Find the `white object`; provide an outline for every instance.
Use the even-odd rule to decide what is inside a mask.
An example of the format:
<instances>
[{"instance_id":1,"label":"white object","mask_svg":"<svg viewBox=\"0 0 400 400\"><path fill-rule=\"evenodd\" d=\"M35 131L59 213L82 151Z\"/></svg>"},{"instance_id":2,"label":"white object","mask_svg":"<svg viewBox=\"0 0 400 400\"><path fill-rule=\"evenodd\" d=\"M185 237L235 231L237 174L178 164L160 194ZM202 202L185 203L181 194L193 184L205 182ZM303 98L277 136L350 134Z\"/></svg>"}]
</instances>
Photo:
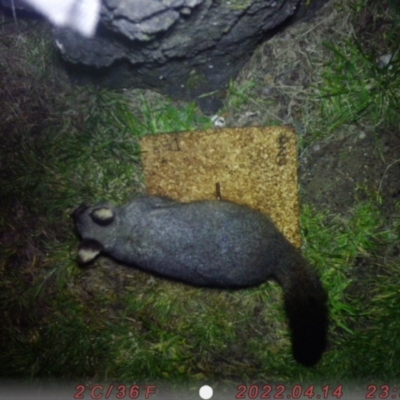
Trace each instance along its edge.
<instances>
[{"instance_id":1,"label":"white object","mask_svg":"<svg viewBox=\"0 0 400 400\"><path fill-rule=\"evenodd\" d=\"M224 127L226 124L225 119L223 117L216 115L215 115L211 117L211 120L214 124L214 126L219 127Z\"/></svg>"},{"instance_id":2,"label":"white object","mask_svg":"<svg viewBox=\"0 0 400 400\"><path fill-rule=\"evenodd\" d=\"M28 4L34 8L38 12L47 17L52 24L61 27L68 27L78 32L84 36L89 37L94 36L100 15L101 0L23 0Z\"/></svg>"},{"instance_id":3,"label":"white object","mask_svg":"<svg viewBox=\"0 0 400 400\"><path fill-rule=\"evenodd\" d=\"M205 400L210 399L213 395L213 390L210 386L206 385L205 385L200 388L199 393L200 397Z\"/></svg>"}]
</instances>

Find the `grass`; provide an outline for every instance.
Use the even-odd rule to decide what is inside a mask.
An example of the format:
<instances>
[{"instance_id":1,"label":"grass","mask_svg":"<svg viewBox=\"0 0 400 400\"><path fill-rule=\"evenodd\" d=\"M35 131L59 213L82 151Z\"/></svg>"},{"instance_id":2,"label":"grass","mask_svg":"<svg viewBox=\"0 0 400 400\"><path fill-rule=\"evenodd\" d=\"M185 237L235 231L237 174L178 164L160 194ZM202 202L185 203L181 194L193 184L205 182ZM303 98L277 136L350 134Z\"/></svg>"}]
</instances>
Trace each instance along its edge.
<instances>
[{"instance_id":1,"label":"grass","mask_svg":"<svg viewBox=\"0 0 400 400\"><path fill-rule=\"evenodd\" d=\"M322 99L323 115L327 120L331 131L336 129L345 123L354 123L367 116L371 124L377 126L383 123L390 125L396 124L399 119L397 110L400 106L400 60L394 56L398 50L392 49L393 56L387 64L383 65L377 53L373 52L369 54L356 42L347 41L339 45L324 44L327 48L331 50L335 59L329 63L324 74L325 85L321 89L320 99Z\"/></svg>"},{"instance_id":2,"label":"grass","mask_svg":"<svg viewBox=\"0 0 400 400\"><path fill-rule=\"evenodd\" d=\"M204 128L209 126L208 120L200 116L193 104L177 108L159 98L154 101L141 95L135 100L108 91L79 89L72 92L64 89L51 112L43 108L44 119L38 127L35 119L30 125L27 121L31 114L13 94L11 86L8 107L16 109L10 123L2 126L2 170L7 172L2 177L0 212L1 224L1 283L2 291L1 308L5 324L1 330L3 367L0 376L17 377L53 377L74 378L116 376L122 366L129 367L123 361L131 349L132 343L128 340L135 328L131 318L122 316L126 324L120 327L109 308L125 306L130 311L131 304L114 305L123 300L102 282L104 276L91 280L84 271L80 271L75 261L76 239L73 234L69 214L76 205L84 201L95 202L106 198L119 203L143 190L139 164L140 158L139 137L146 134L195 129L200 123ZM140 350L142 342L147 343L147 333L133 341L139 346L135 360L141 368L137 375L143 377L152 369L142 365L151 365L154 370L149 376L162 376L163 366L159 364L159 356L163 348L157 349L160 334L156 330L147 348ZM21 71L39 86L44 85L42 72L40 68ZM92 286L93 293L88 294L81 291L82 277L86 277L86 286ZM54 87L41 94L50 102ZM25 96L35 99L37 87ZM130 105L136 100L138 111ZM162 310L164 305L158 301L158 307ZM174 349L174 339L168 347ZM12 134L8 134L9 127L13 128ZM99 371L99 365L107 365ZM43 54L52 54L46 49ZM39 60L45 64L50 60Z\"/></svg>"},{"instance_id":3,"label":"grass","mask_svg":"<svg viewBox=\"0 0 400 400\"><path fill-rule=\"evenodd\" d=\"M241 85L239 85L232 80L229 85L229 89L228 106L230 107L239 108L243 105L248 103L256 85L254 81L250 79Z\"/></svg>"},{"instance_id":4,"label":"grass","mask_svg":"<svg viewBox=\"0 0 400 400\"><path fill-rule=\"evenodd\" d=\"M86 276L88 271L78 271L72 260L62 266L38 293L37 284L31 287L15 285L18 280L15 276L2 275L2 289L9 293L12 280L15 293L4 305L8 323L7 348L2 350L3 361L7 362L7 374L13 373L18 376L46 377L49 373L54 377L105 379L117 377L123 381L132 379L132 370L136 380L166 379L178 382L224 376L241 376L243 369L252 377L254 373L261 379L274 365L282 380L302 376L302 380L367 378L396 379L398 371L393 365L400 350L388 326L396 329L398 291L394 266L386 266L377 277L370 268L354 282L360 257L372 263L376 249L398 241L399 220L389 227L382 227L378 209L372 200L359 205L350 218L327 222L328 217L308 208L304 210L302 222L307 241L307 256L320 270L329 293L332 317L331 346L318 370L306 370L294 364L288 353L288 340L276 348L265 334L269 325L278 330L275 336L286 336L283 316L279 304L280 291L277 286L268 284L256 289L239 292L216 292L190 288L177 284L156 281L147 286L142 283L145 276L120 293L111 291L101 269L98 273L104 291L90 291L90 298L82 298L80 284L88 290L86 283L94 276ZM20 335L15 335L16 320L23 325ZM47 259L60 262L61 254L57 253ZM390 352L381 357L383 342ZM378 366L371 370L370 359ZM258 330L264 330L264 335L257 335ZM254 319L256 308L258 316Z\"/></svg>"},{"instance_id":5,"label":"grass","mask_svg":"<svg viewBox=\"0 0 400 400\"><path fill-rule=\"evenodd\" d=\"M387 263L379 256L384 248L397 252L399 235L400 220L398 216L389 227L384 224L379 205L379 199L373 198L367 201L360 202L354 210L350 218L346 218L316 214L309 207L305 208L302 218L303 229L307 232L312 232L312 236L306 236L308 257L324 271L324 277L329 288L332 318L337 329L336 343L340 346L339 354L330 353L332 369L328 372L342 379L358 380L363 379L390 379L395 380L398 376L398 369L395 365L400 349L394 342L393 330L386 328L389 319L395 328L398 320L397 310L390 305L391 301L398 299L399 293L395 282L398 266L397 262ZM382 343L390 343L390 352L383 351ZM383 298L392 299L386 303ZM375 367L377 359L380 367ZM343 376L343 370L347 371Z\"/></svg>"},{"instance_id":6,"label":"grass","mask_svg":"<svg viewBox=\"0 0 400 400\"><path fill-rule=\"evenodd\" d=\"M2 244L1 288L6 295L1 301L5 323L1 330L2 342L8 344L1 352L6 376L52 377L130 380L133 376L139 380L164 379L179 382L225 376L229 381L243 375L265 379L274 376L281 379L317 380L327 376L339 379L369 377L358 361L368 355L379 357L381 342L376 339L377 330L398 314L394 305L398 295L395 278L386 273L374 283L365 278L370 290L354 295L355 267L359 258L372 261L381 246L397 245L400 221L393 221L392 226L382 226L377 199L361 202L350 216L330 218L308 207L303 209L302 224L307 246L307 256L319 269L329 293L333 324L331 333L332 347L317 370L307 370L295 364L291 358L284 316L281 309L280 288L271 282L255 289L237 292L224 292L197 289L149 278L146 274L111 266L104 260L93 270L79 269L75 262L75 240L68 218L69 211L82 200L96 201L106 198L124 202L134 182L132 178L138 168L139 152L137 138L142 134L149 106L145 101L141 116L131 117L124 130L122 116L127 114L126 103L113 94L101 92L81 93L82 102L74 101L77 108L85 110L85 119L77 130L69 114L63 114L63 125L55 132L52 128L38 141L29 136L20 137L12 152L2 155L14 159L8 163L11 177L2 188L2 221L9 235L17 235L11 245ZM392 365L382 360L373 377L396 377ZM157 127L154 123L146 133L154 133ZM396 355L396 345L390 340L391 350ZM156 120L163 121L161 107ZM17 213L23 213L27 218L19 218ZM358 346L361 339L366 347Z\"/></svg>"},{"instance_id":7,"label":"grass","mask_svg":"<svg viewBox=\"0 0 400 400\"><path fill-rule=\"evenodd\" d=\"M399 56L400 44L400 12L397 2L390 0L379 2L371 0L345 2L342 7L353 10L355 18L364 18L368 21L350 38L334 43L325 41L324 45L332 52L332 59L325 65L319 98L322 103L322 116L325 121L324 127L328 129L328 133L335 130L343 124L354 124L362 119L375 127L380 125L389 126L395 126L399 123L400 93L400 60Z\"/></svg>"},{"instance_id":8,"label":"grass","mask_svg":"<svg viewBox=\"0 0 400 400\"><path fill-rule=\"evenodd\" d=\"M0 328L0 376L11 378L44 379L50 378L97 381L112 380L135 382L173 381L177 384L216 382L342 382L363 380L386 381L398 379L400 348L395 332L400 331L398 276L399 272L400 205L397 201L392 219L382 214L382 198L375 193L363 194L350 211L335 216L305 204L301 216L305 255L318 269L329 293L331 314L330 346L317 368L305 369L292 360L285 317L282 310L281 289L272 281L252 290L224 291L197 289L151 277L147 274L100 259L93 268L78 268L76 261L77 242L68 213L83 201L93 202L109 200L119 203L143 191L140 167L139 137L147 134L208 128L211 122L200 116L194 105L176 105L158 96L138 91L125 95L104 90L59 87L57 78L42 71L52 57L52 51L29 51L29 68L24 69L22 62L9 66L1 84L7 99L1 120L0 273L0 308L3 322ZM389 114L397 101L396 76L389 88L381 86L394 70L375 67L373 58L362 59L366 54L353 44L343 50L330 46L335 58L327 65L323 112L336 124L359 120L368 111L360 106L364 95L377 124L383 119L393 123ZM257 84L251 80L242 87L231 85L231 107L242 107ZM19 65L19 79L11 80L13 65ZM365 80L373 70L375 75L371 88ZM0 52L1 65L6 66L7 58ZM364 74L354 74L355 66ZM15 38L25 45L24 37ZM38 39L38 46L47 46Z\"/></svg>"}]
</instances>

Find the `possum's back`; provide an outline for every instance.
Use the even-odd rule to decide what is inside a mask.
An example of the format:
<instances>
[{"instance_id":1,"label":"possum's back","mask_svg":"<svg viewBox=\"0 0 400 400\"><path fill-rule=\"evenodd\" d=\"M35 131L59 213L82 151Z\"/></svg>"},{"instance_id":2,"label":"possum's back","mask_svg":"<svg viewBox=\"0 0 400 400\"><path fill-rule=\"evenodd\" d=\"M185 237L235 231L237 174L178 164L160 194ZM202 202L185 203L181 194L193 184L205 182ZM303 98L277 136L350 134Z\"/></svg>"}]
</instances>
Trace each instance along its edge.
<instances>
[{"instance_id":1,"label":"possum's back","mask_svg":"<svg viewBox=\"0 0 400 400\"><path fill-rule=\"evenodd\" d=\"M194 284L227 287L239 287L256 285L265 281L271 275L271 270L279 261L275 255L285 252L284 246L291 246L267 216L247 207L224 201L205 201L189 203L170 202L163 207L158 204L142 212L131 232L130 244L136 249L131 253L135 259L129 260L140 267ZM132 222L129 216L129 208L120 217L128 223Z\"/></svg>"}]
</instances>

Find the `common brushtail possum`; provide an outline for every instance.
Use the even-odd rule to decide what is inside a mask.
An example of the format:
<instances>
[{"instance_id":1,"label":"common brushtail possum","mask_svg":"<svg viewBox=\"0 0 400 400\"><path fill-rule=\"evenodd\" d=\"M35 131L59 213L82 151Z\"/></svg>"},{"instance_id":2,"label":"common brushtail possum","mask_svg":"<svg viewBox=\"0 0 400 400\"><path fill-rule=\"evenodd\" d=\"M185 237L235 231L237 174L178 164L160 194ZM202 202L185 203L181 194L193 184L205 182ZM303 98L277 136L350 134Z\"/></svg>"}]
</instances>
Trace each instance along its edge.
<instances>
[{"instance_id":1,"label":"common brushtail possum","mask_svg":"<svg viewBox=\"0 0 400 400\"><path fill-rule=\"evenodd\" d=\"M111 256L115 259L153 273L197 286L221 288L244 288L259 285L271 278L275 279L284 290L284 305L291 332L294 359L306 366L312 366L319 361L326 346L328 323L328 298L315 269L311 267L301 254L284 236L267 216L246 206L221 200L184 203L161 197L151 196L135 199L118 208L106 202L90 207L81 205L72 214L78 232L82 239L78 252L78 260L82 263L88 263L101 253Z\"/></svg>"}]
</instances>

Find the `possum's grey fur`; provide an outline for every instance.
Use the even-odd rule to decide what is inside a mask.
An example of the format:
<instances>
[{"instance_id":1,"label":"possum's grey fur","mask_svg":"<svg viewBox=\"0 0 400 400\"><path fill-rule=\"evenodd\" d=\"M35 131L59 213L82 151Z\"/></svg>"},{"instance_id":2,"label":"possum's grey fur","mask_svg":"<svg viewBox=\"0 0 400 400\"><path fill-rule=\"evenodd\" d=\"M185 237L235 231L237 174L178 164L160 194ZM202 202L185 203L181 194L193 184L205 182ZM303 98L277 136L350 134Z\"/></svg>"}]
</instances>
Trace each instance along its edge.
<instances>
[{"instance_id":1,"label":"possum's grey fur","mask_svg":"<svg viewBox=\"0 0 400 400\"><path fill-rule=\"evenodd\" d=\"M200 201L188 203L177 202L168 198L151 196L136 199L120 207L105 203L90 207L82 206L75 210L73 214L77 230L82 239L79 251L80 262L86 263L103 253L125 263L159 275L202 287L237 288L256 286L271 278L275 279L283 288L285 307L291 329L294 357L303 365L312 366L319 360L325 348L328 323L327 297L316 271L307 262L300 253L279 231L269 217L248 207L225 201Z\"/></svg>"}]
</instances>

